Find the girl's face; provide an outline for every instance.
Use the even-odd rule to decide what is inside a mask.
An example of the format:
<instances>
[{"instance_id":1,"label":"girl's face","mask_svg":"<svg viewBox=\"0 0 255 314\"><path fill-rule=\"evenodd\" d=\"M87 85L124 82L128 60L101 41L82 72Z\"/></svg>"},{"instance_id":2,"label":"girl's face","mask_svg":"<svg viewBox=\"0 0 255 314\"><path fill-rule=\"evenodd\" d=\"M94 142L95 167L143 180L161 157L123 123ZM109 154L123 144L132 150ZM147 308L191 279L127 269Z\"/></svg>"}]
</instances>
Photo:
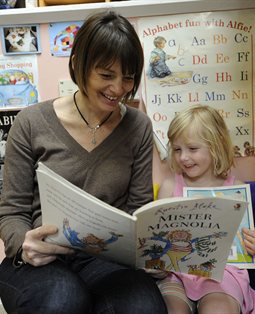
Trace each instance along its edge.
<instances>
[{"instance_id":1,"label":"girl's face","mask_svg":"<svg viewBox=\"0 0 255 314\"><path fill-rule=\"evenodd\" d=\"M208 147L201 139L193 134L192 135L188 133L186 137L182 135L175 139L172 146L173 151L173 155L177 163L182 170L183 174L189 178L193 181L202 178L207 178L205 177L211 178L213 174L214 166L212 157Z\"/></svg>"},{"instance_id":2,"label":"girl's face","mask_svg":"<svg viewBox=\"0 0 255 314\"><path fill-rule=\"evenodd\" d=\"M124 96L133 89L134 85L134 73L130 73L123 75L120 63L116 61L111 67L107 68L96 67L91 71L88 82L87 89L87 96L90 105L96 106L98 110L105 111L113 111Z\"/></svg>"}]
</instances>

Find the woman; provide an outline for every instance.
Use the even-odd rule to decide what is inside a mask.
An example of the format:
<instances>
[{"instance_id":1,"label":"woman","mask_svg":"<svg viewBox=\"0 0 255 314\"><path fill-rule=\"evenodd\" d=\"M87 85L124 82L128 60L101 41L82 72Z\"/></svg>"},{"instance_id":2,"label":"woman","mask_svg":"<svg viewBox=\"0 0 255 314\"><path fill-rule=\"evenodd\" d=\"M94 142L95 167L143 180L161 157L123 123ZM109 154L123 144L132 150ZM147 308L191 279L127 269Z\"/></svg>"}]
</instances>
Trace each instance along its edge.
<instances>
[{"instance_id":1,"label":"woman","mask_svg":"<svg viewBox=\"0 0 255 314\"><path fill-rule=\"evenodd\" d=\"M45 313L49 314L80 313L166 313L164 302L159 291L152 278L143 271L130 269L125 266L101 260L83 253L43 241L46 236L57 232L57 227L48 225L41 226L41 214L38 187L35 171L39 161L79 187L108 203L130 213L153 198L151 177L152 169L152 130L150 120L141 112L126 106L126 101L134 96L139 85L143 66L143 51L136 33L131 24L123 17L112 12L93 14L83 25L76 36L70 58L69 67L71 78L78 86L78 91L73 95L52 100L23 109L18 115L9 133L7 144L3 194L0 209L0 233L5 245L6 256L0 268L0 297L8 313Z\"/></svg>"}]
</instances>

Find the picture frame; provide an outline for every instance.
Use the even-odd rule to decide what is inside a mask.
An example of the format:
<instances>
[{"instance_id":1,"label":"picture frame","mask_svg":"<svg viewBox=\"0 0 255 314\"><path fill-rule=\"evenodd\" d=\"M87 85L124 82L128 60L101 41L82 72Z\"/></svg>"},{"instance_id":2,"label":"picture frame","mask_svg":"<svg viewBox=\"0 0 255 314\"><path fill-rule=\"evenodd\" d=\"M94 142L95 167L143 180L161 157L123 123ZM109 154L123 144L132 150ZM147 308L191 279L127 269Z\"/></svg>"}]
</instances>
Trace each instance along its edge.
<instances>
[{"instance_id":1,"label":"picture frame","mask_svg":"<svg viewBox=\"0 0 255 314\"><path fill-rule=\"evenodd\" d=\"M40 28L39 24L24 24L19 25L9 25L1 27L2 50L4 55L32 54L41 53L40 32Z\"/></svg>"}]
</instances>

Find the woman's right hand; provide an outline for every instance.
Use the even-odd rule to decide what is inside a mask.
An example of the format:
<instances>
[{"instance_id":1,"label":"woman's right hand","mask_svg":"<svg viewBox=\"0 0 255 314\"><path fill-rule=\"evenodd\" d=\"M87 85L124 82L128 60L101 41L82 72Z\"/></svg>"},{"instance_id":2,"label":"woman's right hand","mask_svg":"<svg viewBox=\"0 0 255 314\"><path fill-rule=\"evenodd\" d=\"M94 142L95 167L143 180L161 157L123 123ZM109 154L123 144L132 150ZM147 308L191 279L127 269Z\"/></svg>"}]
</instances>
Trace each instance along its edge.
<instances>
[{"instance_id":1,"label":"woman's right hand","mask_svg":"<svg viewBox=\"0 0 255 314\"><path fill-rule=\"evenodd\" d=\"M144 268L145 272L149 274L153 277L157 279L164 279L166 276L167 278L167 276L169 272L162 270L154 269L150 269Z\"/></svg>"},{"instance_id":2,"label":"woman's right hand","mask_svg":"<svg viewBox=\"0 0 255 314\"><path fill-rule=\"evenodd\" d=\"M70 254L75 253L73 249L62 246L56 244L50 243L45 242L44 239L49 235L57 234L58 230L56 226L48 225L44 225L38 228L28 231L25 236L25 239L22 246L23 251L22 254L22 260L26 263L28 263L36 267L44 265L50 263L56 259L58 254Z\"/></svg>"}]
</instances>

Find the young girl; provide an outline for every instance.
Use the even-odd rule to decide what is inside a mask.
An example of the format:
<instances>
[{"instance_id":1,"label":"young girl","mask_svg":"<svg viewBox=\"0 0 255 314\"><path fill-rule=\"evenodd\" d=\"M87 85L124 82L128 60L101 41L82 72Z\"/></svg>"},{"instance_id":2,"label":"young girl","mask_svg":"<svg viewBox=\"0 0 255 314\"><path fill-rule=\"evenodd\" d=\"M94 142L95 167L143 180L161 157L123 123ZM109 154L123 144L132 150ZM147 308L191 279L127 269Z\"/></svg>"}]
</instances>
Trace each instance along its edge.
<instances>
[{"instance_id":1,"label":"young girl","mask_svg":"<svg viewBox=\"0 0 255 314\"><path fill-rule=\"evenodd\" d=\"M174 175L170 178L164 181L159 191L159 198L183 196L183 186L204 187L209 187L240 184L229 172L233 164L233 148L228 131L223 119L216 110L208 106L197 105L189 108L178 114L172 121L169 127L168 134L170 149L170 165ZM228 265L225 268L223 280L220 283L203 277L172 272L166 278L159 282L159 287L162 293L168 309L168 313L182 314L195 312L208 314L212 313L223 314L241 314L255 313L255 291L249 286L249 278L247 270L241 270L233 266ZM244 228L243 233L245 245L247 250L251 256L255 254L255 232Z\"/></svg>"}]
</instances>

